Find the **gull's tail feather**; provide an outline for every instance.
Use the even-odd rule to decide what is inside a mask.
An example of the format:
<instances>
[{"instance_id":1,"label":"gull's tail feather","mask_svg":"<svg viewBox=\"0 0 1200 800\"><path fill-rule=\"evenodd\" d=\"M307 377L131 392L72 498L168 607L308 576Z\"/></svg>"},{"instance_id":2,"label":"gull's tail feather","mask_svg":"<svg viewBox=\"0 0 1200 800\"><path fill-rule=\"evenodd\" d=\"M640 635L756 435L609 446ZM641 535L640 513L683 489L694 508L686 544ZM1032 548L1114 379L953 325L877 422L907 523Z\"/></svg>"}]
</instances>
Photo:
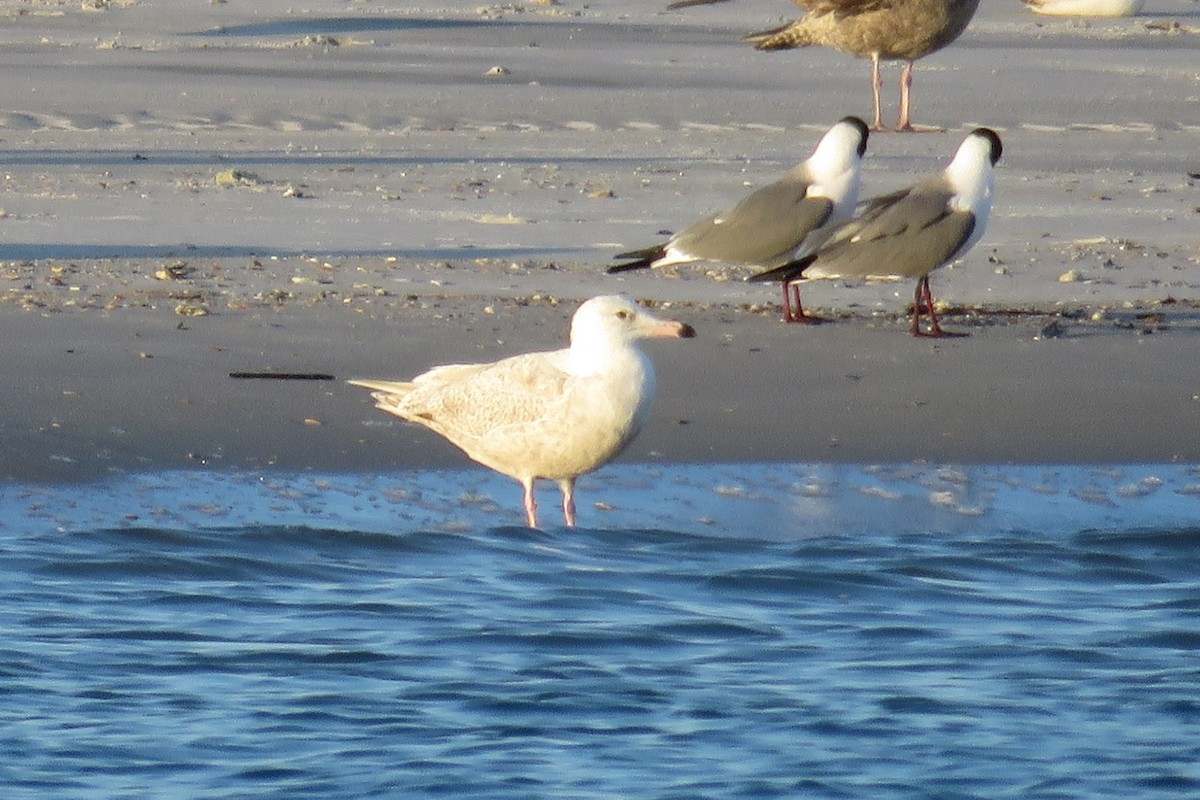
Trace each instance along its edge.
<instances>
[{"instance_id":1,"label":"gull's tail feather","mask_svg":"<svg viewBox=\"0 0 1200 800\"><path fill-rule=\"evenodd\" d=\"M612 274L650 267L653 263L665 255L665 246L657 245L648 248L617 254L614 259L630 260L625 263L613 265L607 268L607 273Z\"/></svg>"},{"instance_id":2,"label":"gull's tail feather","mask_svg":"<svg viewBox=\"0 0 1200 800\"><path fill-rule=\"evenodd\" d=\"M754 44L757 50L770 51L805 47L814 43L806 29L795 22L790 22L780 27L747 35L742 40Z\"/></svg>"},{"instance_id":3,"label":"gull's tail feather","mask_svg":"<svg viewBox=\"0 0 1200 800\"><path fill-rule=\"evenodd\" d=\"M809 267L816 259L815 254L810 254L800 258L786 263L777 267L752 275L746 279L750 282L789 281L802 275L803 271Z\"/></svg>"}]
</instances>

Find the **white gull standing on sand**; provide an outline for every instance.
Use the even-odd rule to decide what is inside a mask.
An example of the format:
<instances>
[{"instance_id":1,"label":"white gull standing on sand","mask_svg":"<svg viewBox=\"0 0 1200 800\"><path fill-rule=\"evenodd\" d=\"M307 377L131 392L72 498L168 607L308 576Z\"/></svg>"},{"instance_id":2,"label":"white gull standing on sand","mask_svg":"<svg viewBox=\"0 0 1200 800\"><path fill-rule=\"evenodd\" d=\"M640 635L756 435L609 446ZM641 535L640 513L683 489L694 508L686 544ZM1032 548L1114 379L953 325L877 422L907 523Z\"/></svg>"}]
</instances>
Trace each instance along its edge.
<instances>
[{"instance_id":1,"label":"white gull standing on sand","mask_svg":"<svg viewBox=\"0 0 1200 800\"><path fill-rule=\"evenodd\" d=\"M1138 15L1144 6L1144 0L1022 0L1033 11L1040 14L1063 16L1125 17Z\"/></svg>"},{"instance_id":2,"label":"white gull standing on sand","mask_svg":"<svg viewBox=\"0 0 1200 800\"><path fill-rule=\"evenodd\" d=\"M851 218L859 195L861 165L869 134L866 123L856 117L846 117L827 130L810 157L778 180L751 193L734 206L693 223L661 245L619 254L615 258L633 260L607 268L610 273L704 261L772 268L814 249L831 229ZM784 301L789 322L813 321L803 313L798 285L793 284L795 311L785 282Z\"/></svg>"},{"instance_id":3,"label":"white gull standing on sand","mask_svg":"<svg viewBox=\"0 0 1200 800\"><path fill-rule=\"evenodd\" d=\"M999 136L989 128L977 128L965 138L945 171L906 189L869 200L861 215L833 232L827 242L815 252L783 266L752 276L750 281L795 280L814 278L917 278L912 329L913 336L954 336L939 326L929 285L929 276L934 270L963 256L983 235L991 210L995 186L994 166L1003 152ZM921 310L927 312L931 324L927 332L920 327Z\"/></svg>"},{"instance_id":4,"label":"white gull standing on sand","mask_svg":"<svg viewBox=\"0 0 1200 800\"><path fill-rule=\"evenodd\" d=\"M654 367L637 342L650 338L692 338L696 333L690 325L656 318L624 295L594 297L581 305L573 315L568 349L519 355L491 363L448 365L434 368L408 382L380 380L350 380L350 384L369 388L378 408L438 432L476 461L522 483L528 526L537 527L534 482L540 478L556 481L562 492L565 524L575 526L574 485L577 477L594 471L620 454L647 422L655 390Z\"/></svg>"}]
</instances>

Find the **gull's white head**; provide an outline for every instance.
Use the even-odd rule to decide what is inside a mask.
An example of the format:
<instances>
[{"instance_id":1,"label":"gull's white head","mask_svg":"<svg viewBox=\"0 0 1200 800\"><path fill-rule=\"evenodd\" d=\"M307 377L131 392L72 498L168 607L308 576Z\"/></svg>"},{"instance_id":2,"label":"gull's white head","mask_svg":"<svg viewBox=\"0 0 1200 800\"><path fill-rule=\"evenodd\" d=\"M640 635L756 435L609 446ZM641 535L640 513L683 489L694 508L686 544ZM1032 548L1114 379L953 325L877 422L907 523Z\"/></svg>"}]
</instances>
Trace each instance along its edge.
<instances>
[{"instance_id":1,"label":"gull's white head","mask_svg":"<svg viewBox=\"0 0 1200 800\"><path fill-rule=\"evenodd\" d=\"M865 154L870 129L859 117L849 116L841 120L829 129L819 142L806 165L814 180L819 181L856 169Z\"/></svg>"},{"instance_id":2,"label":"gull's white head","mask_svg":"<svg viewBox=\"0 0 1200 800\"><path fill-rule=\"evenodd\" d=\"M839 121L824 135L811 156L801 167L809 183L807 196L828 198L834 202L834 208L825 225L830 226L846 221L851 217L858 199L862 159L865 153L869 130L865 122L857 117L849 116Z\"/></svg>"},{"instance_id":3,"label":"gull's white head","mask_svg":"<svg viewBox=\"0 0 1200 800\"><path fill-rule=\"evenodd\" d=\"M985 232L991 211L995 189L995 172L993 168L1002 153L1001 141L995 132L987 128L978 128L966 137L944 174L955 194L950 202L952 210L971 212L975 218L975 224L968 239L957 252L963 254L976 244Z\"/></svg>"},{"instance_id":4,"label":"gull's white head","mask_svg":"<svg viewBox=\"0 0 1200 800\"><path fill-rule=\"evenodd\" d=\"M948 169L955 172L977 172L988 171L999 161L1003 150L1001 141L996 132L988 128L977 128L966 137L958 149Z\"/></svg>"},{"instance_id":5,"label":"gull's white head","mask_svg":"<svg viewBox=\"0 0 1200 800\"><path fill-rule=\"evenodd\" d=\"M636 385L646 381L653 387L653 369L648 358L637 345L638 340L652 338L690 338L695 336L695 329L684 323L659 319L622 294L591 298L578 308L572 320L570 335L570 347L567 353L567 371L576 376L607 374L624 378Z\"/></svg>"},{"instance_id":6,"label":"gull's white head","mask_svg":"<svg viewBox=\"0 0 1200 800\"><path fill-rule=\"evenodd\" d=\"M978 127L965 138L945 172L946 177L955 193L954 207L959 210L970 210L984 217L990 208L995 182L993 167L1001 157L1002 147L1000 138L992 129Z\"/></svg>"},{"instance_id":7,"label":"gull's white head","mask_svg":"<svg viewBox=\"0 0 1200 800\"><path fill-rule=\"evenodd\" d=\"M585 347L597 344L602 346L620 343L628 343L647 338L690 338L695 336L695 331L690 325L674 321L658 319L625 295L609 295L592 298L581 305L574 314L571 326L570 339L572 347Z\"/></svg>"}]
</instances>

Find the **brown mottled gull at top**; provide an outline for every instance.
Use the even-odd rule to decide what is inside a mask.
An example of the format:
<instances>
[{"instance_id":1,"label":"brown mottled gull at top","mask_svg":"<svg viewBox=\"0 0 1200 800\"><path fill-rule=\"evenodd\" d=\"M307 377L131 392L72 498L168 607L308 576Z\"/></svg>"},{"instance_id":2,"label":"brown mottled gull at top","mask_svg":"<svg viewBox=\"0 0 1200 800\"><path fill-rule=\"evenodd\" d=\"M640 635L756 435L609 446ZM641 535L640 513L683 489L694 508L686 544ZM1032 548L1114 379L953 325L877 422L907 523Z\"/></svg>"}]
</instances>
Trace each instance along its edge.
<instances>
[{"instance_id":1,"label":"brown mottled gull at top","mask_svg":"<svg viewBox=\"0 0 1200 800\"><path fill-rule=\"evenodd\" d=\"M872 61L872 85L874 109L872 130L883 130L880 95L882 80L879 64L881 60L902 60L900 111L897 131L914 131L910 118L913 63L953 42L967 27L979 5L979 0L794 0L806 13L801 18L777 28L749 35L746 39L761 50L770 51L799 48L816 45L832 48ZM682 0L671 7L703 4L712 0Z\"/></svg>"}]
</instances>

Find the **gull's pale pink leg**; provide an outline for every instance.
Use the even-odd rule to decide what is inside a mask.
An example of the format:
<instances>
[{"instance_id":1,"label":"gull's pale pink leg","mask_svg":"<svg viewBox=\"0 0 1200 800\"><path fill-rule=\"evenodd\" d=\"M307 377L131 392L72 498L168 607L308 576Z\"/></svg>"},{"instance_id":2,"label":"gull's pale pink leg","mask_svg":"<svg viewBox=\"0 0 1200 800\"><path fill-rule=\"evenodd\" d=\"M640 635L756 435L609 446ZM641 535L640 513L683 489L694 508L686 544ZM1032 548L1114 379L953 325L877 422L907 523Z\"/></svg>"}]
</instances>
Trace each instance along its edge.
<instances>
[{"instance_id":1,"label":"gull's pale pink leg","mask_svg":"<svg viewBox=\"0 0 1200 800\"><path fill-rule=\"evenodd\" d=\"M522 480L524 491L524 506L527 517L527 523L530 528L537 528L537 503L534 494L534 479Z\"/></svg>"},{"instance_id":2,"label":"gull's pale pink leg","mask_svg":"<svg viewBox=\"0 0 1200 800\"><path fill-rule=\"evenodd\" d=\"M915 130L911 124L910 118L911 102L911 88L913 80L913 61L907 61L902 68L900 78L900 115L897 130L901 132L911 132Z\"/></svg>"},{"instance_id":3,"label":"gull's pale pink leg","mask_svg":"<svg viewBox=\"0 0 1200 800\"><path fill-rule=\"evenodd\" d=\"M563 509L565 522L568 527L575 527L576 523L576 508L574 498L574 479L564 479L558 482L563 496Z\"/></svg>"},{"instance_id":4,"label":"gull's pale pink leg","mask_svg":"<svg viewBox=\"0 0 1200 800\"><path fill-rule=\"evenodd\" d=\"M870 130L877 131L881 131L885 130L882 121L881 98L881 90L883 81L880 69L879 55L876 53L871 55L872 61L872 86L874 109L874 120Z\"/></svg>"}]
</instances>

